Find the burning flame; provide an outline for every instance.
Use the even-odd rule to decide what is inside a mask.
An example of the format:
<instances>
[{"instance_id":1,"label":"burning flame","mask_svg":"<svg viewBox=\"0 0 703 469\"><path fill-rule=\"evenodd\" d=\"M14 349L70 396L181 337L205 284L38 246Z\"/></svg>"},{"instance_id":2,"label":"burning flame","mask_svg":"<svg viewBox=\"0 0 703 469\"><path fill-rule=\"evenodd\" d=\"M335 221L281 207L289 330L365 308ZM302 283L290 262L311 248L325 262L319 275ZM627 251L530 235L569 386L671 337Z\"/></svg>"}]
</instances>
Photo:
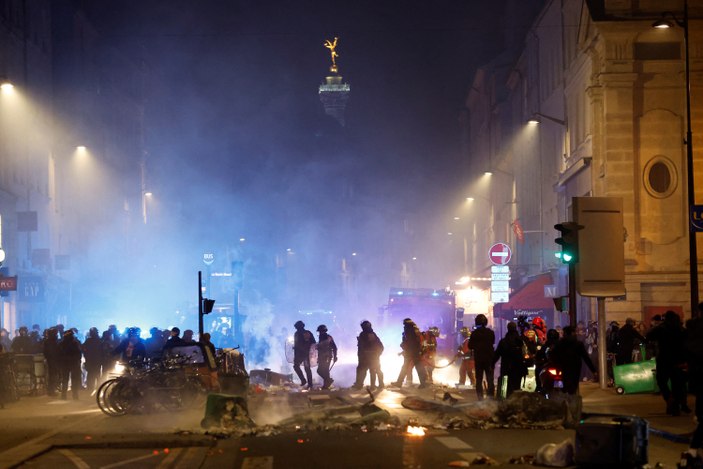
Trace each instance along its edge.
<instances>
[{"instance_id":1,"label":"burning flame","mask_svg":"<svg viewBox=\"0 0 703 469\"><path fill-rule=\"evenodd\" d=\"M425 428L421 426L416 426L408 425L406 433L408 434L406 435L417 437L421 437L425 436Z\"/></svg>"}]
</instances>

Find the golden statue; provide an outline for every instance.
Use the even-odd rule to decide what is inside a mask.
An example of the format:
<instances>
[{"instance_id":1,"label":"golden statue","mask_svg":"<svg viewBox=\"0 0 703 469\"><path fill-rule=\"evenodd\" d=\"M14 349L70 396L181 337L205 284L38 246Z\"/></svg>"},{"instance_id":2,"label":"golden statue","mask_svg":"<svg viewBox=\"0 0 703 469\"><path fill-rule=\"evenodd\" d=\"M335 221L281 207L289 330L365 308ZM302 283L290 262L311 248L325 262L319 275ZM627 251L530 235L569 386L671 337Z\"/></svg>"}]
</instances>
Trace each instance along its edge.
<instances>
[{"instance_id":1,"label":"golden statue","mask_svg":"<svg viewBox=\"0 0 703 469\"><path fill-rule=\"evenodd\" d=\"M330 67L330 71L337 74L338 69L336 63L336 58L339 56L335 49L336 49L338 40L335 36L334 41L326 40L323 47L330 49L332 64Z\"/></svg>"}]
</instances>

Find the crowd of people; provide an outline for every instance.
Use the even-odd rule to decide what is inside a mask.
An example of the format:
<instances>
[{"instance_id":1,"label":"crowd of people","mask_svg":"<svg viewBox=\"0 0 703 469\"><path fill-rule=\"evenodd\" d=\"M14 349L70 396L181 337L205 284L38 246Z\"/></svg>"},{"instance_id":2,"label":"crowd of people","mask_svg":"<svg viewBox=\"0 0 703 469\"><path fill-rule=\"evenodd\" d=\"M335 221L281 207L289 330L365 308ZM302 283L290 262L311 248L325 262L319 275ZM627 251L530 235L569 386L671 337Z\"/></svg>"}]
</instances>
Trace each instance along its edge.
<instances>
[{"instance_id":1,"label":"crowd of people","mask_svg":"<svg viewBox=\"0 0 703 469\"><path fill-rule=\"evenodd\" d=\"M205 333L197 343L193 338L195 333L191 330L185 330L182 336L179 327L163 330L156 327L149 329L150 336L145 340L140 338L141 330L135 327L130 327L121 332L112 324L101 334L96 327L90 328L85 337L81 337L77 328L66 328L61 324L40 331L40 327L35 324L30 331L26 326L19 327L12 339L6 329L0 330L0 353L12 352L17 357L39 355L43 355L46 365L46 391L49 396L59 396L66 400L70 390L73 399L79 399L81 389L93 393L115 367L116 362L130 363L157 360L174 347L196 345L202 350L207 367L215 373L210 373L210 381L214 390L218 387L216 375L216 349L210 340L210 334Z\"/></svg>"}]
</instances>

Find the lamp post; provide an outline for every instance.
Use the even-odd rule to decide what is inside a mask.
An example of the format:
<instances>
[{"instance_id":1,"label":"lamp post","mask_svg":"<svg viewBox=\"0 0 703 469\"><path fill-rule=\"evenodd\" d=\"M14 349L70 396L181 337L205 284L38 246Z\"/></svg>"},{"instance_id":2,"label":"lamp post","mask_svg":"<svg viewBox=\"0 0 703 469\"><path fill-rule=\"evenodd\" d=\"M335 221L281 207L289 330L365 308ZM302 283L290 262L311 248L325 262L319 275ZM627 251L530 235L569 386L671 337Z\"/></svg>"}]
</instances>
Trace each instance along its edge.
<instances>
[{"instance_id":1,"label":"lamp post","mask_svg":"<svg viewBox=\"0 0 703 469\"><path fill-rule=\"evenodd\" d=\"M687 130L684 142L686 147L688 207L689 229L689 252L690 286L691 316L699 317L698 307L699 300L698 283L698 262L696 233L691 226L691 215L695 205L694 169L693 164L693 143L691 121L690 65L689 56L688 0L684 0L683 20L679 20L672 12L664 12L661 19L655 22L652 26L659 29L668 29L674 25L666 18L671 18L676 25L683 28L684 36L685 70L686 114L686 120Z\"/></svg>"}]
</instances>

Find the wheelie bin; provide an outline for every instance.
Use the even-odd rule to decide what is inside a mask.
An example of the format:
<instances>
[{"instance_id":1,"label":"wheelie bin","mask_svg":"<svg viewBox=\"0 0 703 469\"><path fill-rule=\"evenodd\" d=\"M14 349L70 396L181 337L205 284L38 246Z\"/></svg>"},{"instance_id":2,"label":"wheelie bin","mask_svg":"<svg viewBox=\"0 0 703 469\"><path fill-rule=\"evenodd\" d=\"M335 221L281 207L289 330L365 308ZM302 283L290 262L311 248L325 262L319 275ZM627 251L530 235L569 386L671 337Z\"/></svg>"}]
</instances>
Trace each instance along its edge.
<instances>
[{"instance_id":1,"label":"wheelie bin","mask_svg":"<svg viewBox=\"0 0 703 469\"><path fill-rule=\"evenodd\" d=\"M613 366L614 384L617 394L648 393L654 393L658 391L658 387L656 381L656 369L655 360L651 359L622 365Z\"/></svg>"}]
</instances>

